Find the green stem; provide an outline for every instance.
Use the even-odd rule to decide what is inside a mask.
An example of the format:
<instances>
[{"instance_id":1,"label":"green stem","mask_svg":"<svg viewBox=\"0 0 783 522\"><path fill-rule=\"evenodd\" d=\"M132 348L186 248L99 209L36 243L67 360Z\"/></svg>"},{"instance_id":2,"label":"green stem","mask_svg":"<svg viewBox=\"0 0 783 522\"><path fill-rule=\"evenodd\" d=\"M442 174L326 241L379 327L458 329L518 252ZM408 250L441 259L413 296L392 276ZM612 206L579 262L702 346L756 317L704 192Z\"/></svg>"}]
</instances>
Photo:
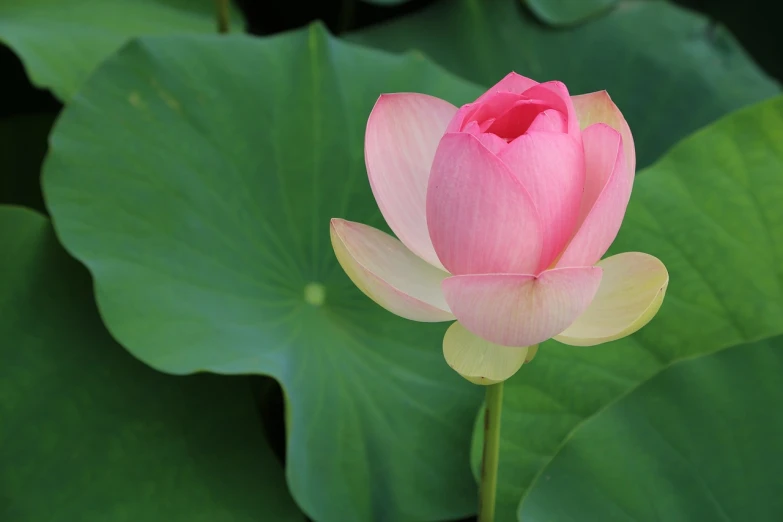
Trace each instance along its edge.
<instances>
[{"instance_id":1,"label":"green stem","mask_svg":"<svg viewBox=\"0 0 783 522\"><path fill-rule=\"evenodd\" d=\"M230 29L230 0L215 0L216 6L217 27L220 34L228 33Z\"/></svg>"},{"instance_id":2,"label":"green stem","mask_svg":"<svg viewBox=\"0 0 783 522\"><path fill-rule=\"evenodd\" d=\"M503 388L503 381L486 387L484 427L484 441L479 494L479 509L478 522L494 522L498 464L499 460L499 446Z\"/></svg>"}]
</instances>

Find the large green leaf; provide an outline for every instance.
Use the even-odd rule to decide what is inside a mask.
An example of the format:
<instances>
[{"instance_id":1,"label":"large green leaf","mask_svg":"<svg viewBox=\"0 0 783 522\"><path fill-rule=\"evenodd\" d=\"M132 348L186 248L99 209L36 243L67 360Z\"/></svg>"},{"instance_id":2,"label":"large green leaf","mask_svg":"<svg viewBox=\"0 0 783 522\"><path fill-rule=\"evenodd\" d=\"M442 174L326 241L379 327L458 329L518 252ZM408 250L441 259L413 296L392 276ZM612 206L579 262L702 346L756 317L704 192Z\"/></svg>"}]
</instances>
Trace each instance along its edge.
<instances>
[{"instance_id":1,"label":"large green leaf","mask_svg":"<svg viewBox=\"0 0 783 522\"><path fill-rule=\"evenodd\" d=\"M45 520L96 522L167 521L290 522L305 520L287 493L282 468L266 445L246 378L208 376L174 377L157 373L135 360L111 339L95 310L88 273L62 251L46 218L28 209L0 205L0 236L4 240L0 258L0 360L0 520L18 522L39 522Z\"/></svg>"},{"instance_id":2,"label":"large green leaf","mask_svg":"<svg viewBox=\"0 0 783 522\"><path fill-rule=\"evenodd\" d=\"M684 136L730 111L778 93L778 86L755 66L726 31L711 26L708 20L664 2L627 2L603 16L571 30L551 30L535 20L517 0L441 0L425 10L384 25L370 28L347 36L354 41L393 51L418 48L450 70L486 86L493 84L512 70L541 81L555 79L564 81L573 95L606 89L626 116L635 137L639 167L645 167Z\"/></svg>"},{"instance_id":3,"label":"large green leaf","mask_svg":"<svg viewBox=\"0 0 783 522\"><path fill-rule=\"evenodd\" d=\"M667 156L638 176L621 231L609 254L628 251L649 252L662 260L670 272L670 282L664 304L654 320L634 336L596 347L576 348L549 342L542 345L535 360L505 384L499 497L500 520L512 520L520 500L543 473L563 442L587 419L678 360L783 333L783 127L783 96L731 115L678 144ZM479 429L474 446L474 465L478 459Z\"/></svg>"},{"instance_id":4,"label":"large green leaf","mask_svg":"<svg viewBox=\"0 0 783 522\"><path fill-rule=\"evenodd\" d=\"M432 520L461 517L475 510L475 485L467 463L472 421L482 393L450 370L440 354L444 325L415 323L395 317L365 298L341 271L329 242L329 219L336 216L379 226L383 223L367 182L363 159L364 125L374 102L383 91L420 91L463 104L481 92L417 56L402 57L364 49L333 39L319 25L264 40L238 36L148 38L132 44L93 75L56 124L44 173L44 193L59 236L69 250L89 267L96 279L98 303L107 326L121 343L146 363L169 372L261 373L280 380L287 399L288 452L287 471L292 493L308 514L319 521Z\"/></svg>"},{"instance_id":5,"label":"large green leaf","mask_svg":"<svg viewBox=\"0 0 783 522\"><path fill-rule=\"evenodd\" d=\"M556 522L587 521L616 522L752 521L783 521L783 498L780 494L780 478L783 473L783 418L779 413L783 399L783 337L772 340L735 347L713 355L682 362L664 371L611 407L594 417L569 440L546 470L546 478L538 483L527 498L520 520Z\"/></svg>"},{"instance_id":6,"label":"large green leaf","mask_svg":"<svg viewBox=\"0 0 783 522\"><path fill-rule=\"evenodd\" d=\"M93 70L105 59L132 38L142 35L194 32L207 33L216 31L215 0L4 0L0 4L0 41L13 49L23 61L33 84L39 87L50 89L62 100L69 100ZM233 15L233 27L241 28L243 20L237 15Z\"/></svg>"},{"instance_id":7,"label":"large green leaf","mask_svg":"<svg viewBox=\"0 0 783 522\"><path fill-rule=\"evenodd\" d=\"M555 26L569 25L583 21L604 11L617 4L618 0L522 0L539 19L548 24Z\"/></svg>"}]
</instances>

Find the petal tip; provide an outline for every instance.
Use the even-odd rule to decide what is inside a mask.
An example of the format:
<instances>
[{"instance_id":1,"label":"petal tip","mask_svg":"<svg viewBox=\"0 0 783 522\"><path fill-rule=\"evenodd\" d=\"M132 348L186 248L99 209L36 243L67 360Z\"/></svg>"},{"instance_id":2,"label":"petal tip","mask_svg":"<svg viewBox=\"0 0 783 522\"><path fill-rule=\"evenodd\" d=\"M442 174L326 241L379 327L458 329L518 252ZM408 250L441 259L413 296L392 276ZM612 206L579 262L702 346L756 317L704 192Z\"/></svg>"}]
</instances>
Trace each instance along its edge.
<instances>
[{"instance_id":1,"label":"petal tip","mask_svg":"<svg viewBox=\"0 0 783 522\"><path fill-rule=\"evenodd\" d=\"M567 93L568 91L567 87L564 82L557 80L553 80L546 83L559 88L563 88Z\"/></svg>"},{"instance_id":2,"label":"petal tip","mask_svg":"<svg viewBox=\"0 0 783 522\"><path fill-rule=\"evenodd\" d=\"M345 238L343 237L346 232L351 229L356 228L357 225L361 226L361 223L356 223L340 218L330 218L330 232L332 236L336 236L345 244Z\"/></svg>"},{"instance_id":3,"label":"petal tip","mask_svg":"<svg viewBox=\"0 0 783 522\"><path fill-rule=\"evenodd\" d=\"M622 139L620 132L612 126L607 123L603 122L594 123L584 130L594 129L592 132L606 132L613 137L620 139Z\"/></svg>"}]
</instances>

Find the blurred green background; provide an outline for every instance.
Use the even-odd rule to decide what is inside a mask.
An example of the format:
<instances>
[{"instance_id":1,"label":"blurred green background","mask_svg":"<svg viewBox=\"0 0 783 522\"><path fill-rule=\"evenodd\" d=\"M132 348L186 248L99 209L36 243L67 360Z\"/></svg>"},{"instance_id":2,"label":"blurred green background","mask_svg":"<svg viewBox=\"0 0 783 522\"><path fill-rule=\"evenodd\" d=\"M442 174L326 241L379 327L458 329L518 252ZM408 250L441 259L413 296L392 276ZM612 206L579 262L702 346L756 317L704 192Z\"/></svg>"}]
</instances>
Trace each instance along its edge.
<instances>
[{"instance_id":1,"label":"blurred green background","mask_svg":"<svg viewBox=\"0 0 783 522\"><path fill-rule=\"evenodd\" d=\"M444 364L439 346L445 325L411 323L387 314L356 290L340 269L329 246L328 219L339 216L386 229L368 186L363 161L363 125L381 92L421 91L459 104L468 102L512 70L540 81L562 79L573 95L606 89L626 116L635 137L639 169L628 214L612 252L640 250L661 258L671 273L670 288L658 318L632 337L590 349L543 344L537 358L506 383L498 497L498 521L783 521L783 498L778 493L783 460L783 132L781 6L773 2L713 0L411 0L237 1L230 10L231 35L218 35L214 0L2 0L0 15L0 356L0 520L12 522L237 521L474 521L480 432L474 433L483 390L461 379ZM323 304L305 301L303 289L315 283L326 291Z\"/></svg>"}]
</instances>

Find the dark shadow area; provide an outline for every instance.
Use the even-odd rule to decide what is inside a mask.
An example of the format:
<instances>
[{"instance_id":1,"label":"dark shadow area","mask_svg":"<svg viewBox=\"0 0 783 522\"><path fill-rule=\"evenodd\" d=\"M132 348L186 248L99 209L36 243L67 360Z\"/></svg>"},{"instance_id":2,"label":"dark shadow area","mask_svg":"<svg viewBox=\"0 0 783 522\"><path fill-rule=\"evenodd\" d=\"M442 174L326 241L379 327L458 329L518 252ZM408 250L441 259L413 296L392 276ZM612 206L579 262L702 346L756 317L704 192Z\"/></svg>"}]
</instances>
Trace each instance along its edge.
<instances>
[{"instance_id":1,"label":"dark shadow area","mask_svg":"<svg viewBox=\"0 0 783 522\"><path fill-rule=\"evenodd\" d=\"M307 2L292 1L271 3L261 0L235 0L246 17L249 31L253 34L262 35L272 34L297 28L316 20L322 20L332 33L336 34L383 22L419 10L435 0L411 0L395 6L376 5L360 0L311 0Z\"/></svg>"},{"instance_id":2,"label":"dark shadow area","mask_svg":"<svg viewBox=\"0 0 783 522\"><path fill-rule=\"evenodd\" d=\"M783 81L783 62L780 58L780 52L783 47L783 36L781 36L780 22L783 17L783 3L770 0L748 0L741 2L730 0L675 0L677 4L690 9L698 11L725 26L740 42L745 49L763 70L780 81Z\"/></svg>"}]
</instances>

